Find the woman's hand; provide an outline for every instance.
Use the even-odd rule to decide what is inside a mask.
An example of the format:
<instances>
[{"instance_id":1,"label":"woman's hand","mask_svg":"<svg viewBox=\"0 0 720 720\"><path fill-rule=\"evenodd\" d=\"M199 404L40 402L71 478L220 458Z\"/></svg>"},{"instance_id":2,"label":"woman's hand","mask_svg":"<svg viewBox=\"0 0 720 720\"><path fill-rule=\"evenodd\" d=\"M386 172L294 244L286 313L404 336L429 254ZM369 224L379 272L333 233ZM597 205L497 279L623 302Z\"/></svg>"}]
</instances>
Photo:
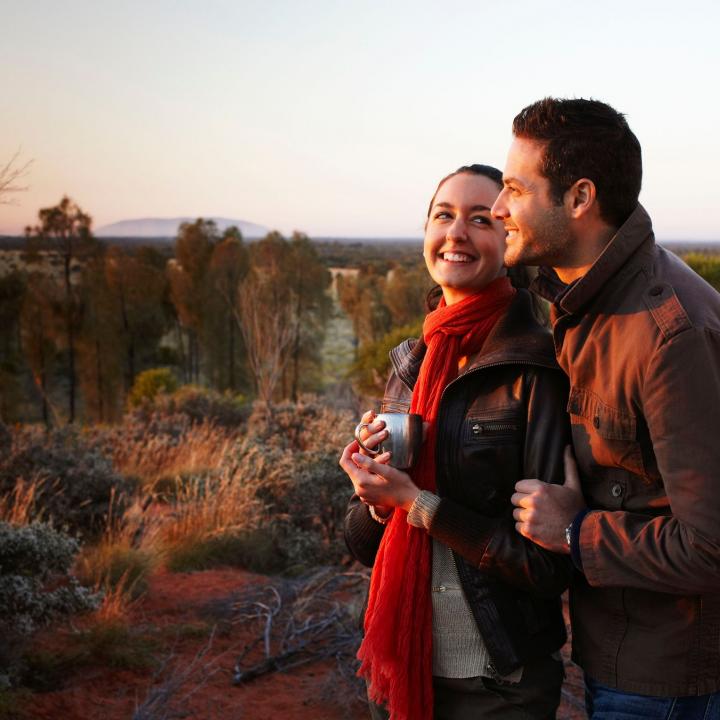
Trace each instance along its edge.
<instances>
[{"instance_id":1,"label":"woman's hand","mask_svg":"<svg viewBox=\"0 0 720 720\"><path fill-rule=\"evenodd\" d=\"M374 506L381 514L383 510L398 507L408 512L420 491L407 473L387 465L390 455L386 452L372 459L361 453L358 442L354 441L345 447L339 464L351 479L357 496L364 502Z\"/></svg>"},{"instance_id":2,"label":"woman's hand","mask_svg":"<svg viewBox=\"0 0 720 720\"><path fill-rule=\"evenodd\" d=\"M366 423L369 425L360 431L360 438L365 446L373 451L381 442L387 438L388 434L383 421L374 421L375 415L374 410L368 410L361 417L361 423ZM364 455L369 455L361 446L358 451Z\"/></svg>"}]
</instances>

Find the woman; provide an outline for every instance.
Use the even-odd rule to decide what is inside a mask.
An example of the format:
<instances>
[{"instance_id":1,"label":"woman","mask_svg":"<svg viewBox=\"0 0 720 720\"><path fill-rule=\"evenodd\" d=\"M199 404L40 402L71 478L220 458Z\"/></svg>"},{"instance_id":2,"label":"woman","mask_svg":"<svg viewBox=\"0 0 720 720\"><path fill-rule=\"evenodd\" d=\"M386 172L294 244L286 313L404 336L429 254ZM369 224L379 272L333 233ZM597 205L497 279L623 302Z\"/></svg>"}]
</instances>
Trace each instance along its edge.
<instances>
[{"instance_id":1,"label":"woman","mask_svg":"<svg viewBox=\"0 0 720 720\"><path fill-rule=\"evenodd\" d=\"M568 556L553 555L523 538L515 529L510 500L516 480L532 477L551 482L563 478L563 450L569 439L565 409L567 397L566 379L556 364L551 336L535 319L528 291L514 288L503 265L505 231L489 212L502 186L501 172L488 166L474 165L461 168L441 181L430 204L425 230L424 258L430 274L443 293L437 308L426 316L421 340L405 342L391 352L393 370L384 395L383 412L418 412L428 426L421 456L409 474L388 466L388 453L369 459L355 441L346 447L339 462L356 488L345 521L345 538L354 557L374 567L364 622L365 636L359 652L374 718L554 718L564 671L557 652L566 639L559 596L570 579ZM364 444L374 448L385 436L382 423L371 422Z\"/></svg>"}]
</instances>

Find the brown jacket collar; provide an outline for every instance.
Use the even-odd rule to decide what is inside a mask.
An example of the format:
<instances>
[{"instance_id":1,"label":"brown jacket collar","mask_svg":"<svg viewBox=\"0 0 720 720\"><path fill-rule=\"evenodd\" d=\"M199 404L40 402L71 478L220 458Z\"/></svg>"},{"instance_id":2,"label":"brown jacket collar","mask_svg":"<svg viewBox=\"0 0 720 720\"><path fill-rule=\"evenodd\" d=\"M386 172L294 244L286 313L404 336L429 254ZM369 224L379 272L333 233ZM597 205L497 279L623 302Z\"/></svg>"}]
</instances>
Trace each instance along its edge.
<instances>
[{"instance_id":1,"label":"brown jacket collar","mask_svg":"<svg viewBox=\"0 0 720 720\"><path fill-rule=\"evenodd\" d=\"M619 229L585 275L567 286L562 283L552 268L542 267L532 287L535 292L550 301L557 304L557 309L562 313L577 313L598 294L609 281L622 277L627 273L634 273L644 260L650 261L655 241L650 218L642 206L638 205L626 221Z\"/></svg>"}]
</instances>

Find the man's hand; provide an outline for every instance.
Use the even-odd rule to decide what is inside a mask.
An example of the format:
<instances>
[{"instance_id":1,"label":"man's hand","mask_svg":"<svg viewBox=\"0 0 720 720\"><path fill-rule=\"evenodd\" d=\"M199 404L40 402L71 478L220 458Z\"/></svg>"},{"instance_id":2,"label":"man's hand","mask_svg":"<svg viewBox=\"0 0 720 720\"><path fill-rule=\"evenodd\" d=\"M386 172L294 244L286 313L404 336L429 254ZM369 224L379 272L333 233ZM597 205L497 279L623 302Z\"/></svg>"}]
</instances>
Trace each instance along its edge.
<instances>
[{"instance_id":1,"label":"man's hand","mask_svg":"<svg viewBox=\"0 0 720 720\"><path fill-rule=\"evenodd\" d=\"M581 489L577 467L571 447L567 446L564 453L565 480L563 485L554 485L535 479L524 479L516 483L515 488L516 492L512 495L511 501L515 507L513 514L518 532L542 547L557 553L570 553L565 537L565 529L586 505Z\"/></svg>"}]
</instances>

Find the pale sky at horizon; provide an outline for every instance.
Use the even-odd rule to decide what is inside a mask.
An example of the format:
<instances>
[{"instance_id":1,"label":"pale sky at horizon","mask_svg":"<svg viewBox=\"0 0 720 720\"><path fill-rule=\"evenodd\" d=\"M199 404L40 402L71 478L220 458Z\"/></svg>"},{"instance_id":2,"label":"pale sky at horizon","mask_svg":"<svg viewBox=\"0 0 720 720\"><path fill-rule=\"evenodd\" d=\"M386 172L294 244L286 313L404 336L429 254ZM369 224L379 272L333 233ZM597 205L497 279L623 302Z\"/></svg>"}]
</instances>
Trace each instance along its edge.
<instances>
[{"instance_id":1,"label":"pale sky at horizon","mask_svg":"<svg viewBox=\"0 0 720 720\"><path fill-rule=\"evenodd\" d=\"M720 141L717 137L720 9L710 0L683 2L612 0L596 4L563 1L495 3L459 0L444 1L207 0L203 2L71 0L65 2L0 0L3 36L0 45L0 167L20 148L22 160L34 160L15 206L0 205L0 234L17 234L36 221L38 208L54 205L66 193L93 216L95 226L141 217L219 216L246 220L289 233L296 229L314 236L421 237L424 212L438 180L458 166L476 161L504 167L513 116L526 104L547 95L599 98L625 113L643 148L644 181L641 201L651 214L659 239L720 239Z\"/></svg>"}]
</instances>

